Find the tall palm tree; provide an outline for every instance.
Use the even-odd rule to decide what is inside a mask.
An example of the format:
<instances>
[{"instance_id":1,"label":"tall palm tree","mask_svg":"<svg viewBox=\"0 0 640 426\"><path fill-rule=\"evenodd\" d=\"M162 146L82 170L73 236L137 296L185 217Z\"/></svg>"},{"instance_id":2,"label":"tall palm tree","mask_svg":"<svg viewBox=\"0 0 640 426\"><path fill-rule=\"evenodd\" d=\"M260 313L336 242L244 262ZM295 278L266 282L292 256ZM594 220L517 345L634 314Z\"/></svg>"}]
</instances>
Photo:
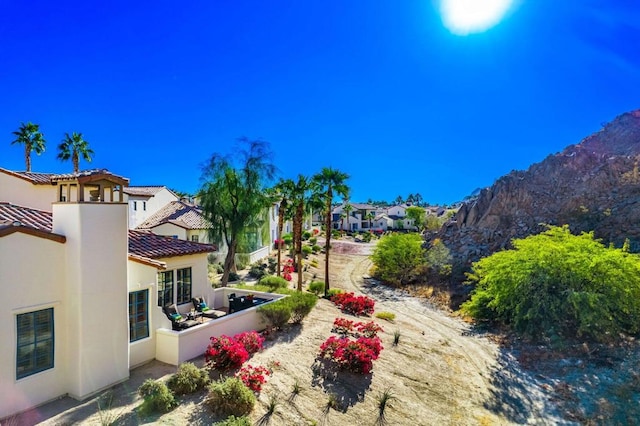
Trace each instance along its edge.
<instances>
[{"instance_id":1,"label":"tall palm tree","mask_svg":"<svg viewBox=\"0 0 640 426\"><path fill-rule=\"evenodd\" d=\"M347 222L347 231L351 231L350 223L349 222L349 218L351 214L351 213L354 209L354 207L347 202L343 208Z\"/></svg>"},{"instance_id":2,"label":"tall palm tree","mask_svg":"<svg viewBox=\"0 0 640 426\"><path fill-rule=\"evenodd\" d=\"M329 258L332 223L332 212L331 208L334 196L337 195L346 198L348 197L349 189L345 182L349 177L349 175L336 169L326 167L313 177L315 187L314 190L320 198L324 205L326 242L325 243L325 297L328 296L328 292L330 288L329 275Z\"/></svg>"},{"instance_id":3,"label":"tall palm tree","mask_svg":"<svg viewBox=\"0 0 640 426\"><path fill-rule=\"evenodd\" d=\"M29 122L20 124L18 131L12 132L17 138L10 144L23 144L25 149L25 157L26 171L31 172L31 152L34 152L38 155L45 151L45 141L44 136L39 130L39 125Z\"/></svg>"},{"instance_id":4,"label":"tall palm tree","mask_svg":"<svg viewBox=\"0 0 640 426\"><path fill-rule=\"evenodd\" d=\"M82 133L73 132L71 136L67 133L58 147L59 153L57 158L63 161L71 159L74 169L74 173L79 173L79 158L81 157L88 162L91 162L94 151L89 146L87 141L83 139Z\"/></svg>"},{"instance_id":5,"label":"tall palm tree","mask_svg":"<svg viewBox=\"0 0 640 426\"><path fill-rule=\"evenodd\" d=\"M395 202L396 205L399 205L403 203L403 199L400 195L396 197Z\"/></svg>"},{"instance_id":6,"label":"tall palm tree","mask_svg":"<svg viewBox=\"0 0 640 426\"><path fill-rule=\"evenodd\" d=\"M309 192L311 188L310 181L307 177L299 174L298 179L293 188L291 195L292 207L294 208L293 229L293 233L295 256L297 264L298 284L298 291L302 291L303 274L302 261L302 231L304 218L304 214L306 206L310 201L310 194Z\"/></svg>"},{"instance_id":7,"label":"tall palm tree","mask_svg":"<svg viewBox=\"0 0 640 426\"><path fill-rule=\"evenodd\" d=\"M372 226L372 220L375 219L375 214L373 211L369 211L366 216L366 220L367 218L369 222L369 230L371 230Z\"/></svg>"},{"instance_id":8,"label":"tall palm tree","mask_svg":"<svg viewBox=\"0 0 640 426\"><path fill-rule=\"evenodd\" d=\"M279 203L278 214L278 222L277 237L278 241L277 252L277 276L281 276L281 252L283 239L282 238L282 232L285 219L290 216L291 200L291 195L295 185L292 179L283 179L281 178L278 183L274 186L273 191L275 192L275 196Z\"/></svg>"},{"instance_id":9,"label":"tall palm tree","mask_svg":"<svg viewBox=\"0 0 640 426\"><path fill-rule=\"evenodd\" d=\"M414 200L416 204L416 205L420 206L423 200L421 195L420 193L416 193L414 196Z\"/></svg>"}]
</instances>

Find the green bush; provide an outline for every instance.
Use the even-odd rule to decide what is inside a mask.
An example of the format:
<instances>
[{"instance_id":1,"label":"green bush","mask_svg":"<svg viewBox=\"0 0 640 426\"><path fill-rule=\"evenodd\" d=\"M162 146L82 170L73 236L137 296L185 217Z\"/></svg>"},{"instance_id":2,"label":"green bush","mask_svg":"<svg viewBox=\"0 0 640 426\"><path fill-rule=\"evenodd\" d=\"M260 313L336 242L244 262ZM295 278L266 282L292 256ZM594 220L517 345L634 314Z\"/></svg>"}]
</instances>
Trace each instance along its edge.
<instances>
[{"instance_id":1,"label":"green bush","mask_svg":"<svg viewBox=\"0 0 640 426\"><path fill-rule=\"evenodd\" d=\"M312 235L313 234L309 231L307 230L302 233L302 240L304 241L309 240L309 239Z\"/></svg>"},{"instance_id":2,"label":"green bush","mask_svg":"<svg viewBox=\"0 0 640 426\"><path fill-rule=\"evenodd\" d=\"M312 247L312 251L315 255L315 253L319 253L322 249L322 247L316 244L315 243Z\"/></svg>"},{"instance_id":3,"label":"green bush","mask_svg":"<svg viewBox=\"0 0 640 426\"><path fill-rule=\"evenodd\" d=\"M395 318L395 314L390 312L384 311L383 311L375 314L375 315L377 318L389 321L393 321Z\"/></svg>"},{"instance_id":4,"label":"green bush","mask_svg":"<svg viewBox=\"0 0 640 426\"><path fill-rule=\"evenodd\" d=\"M138 390L139 395L145 400L140 408L142 412L167 412L169 411L178 405L174 397L174 396L165 383L153 380L149 378L145 380Z\"/></svg>"},{"instance_id":5,"label":"green bush","mask_svg":"<svg viewBox=\"0 0 640 426\"><path fill-rule=\"evenodd\" d=\"M341 236L341 235L340 231L334 229L334 230L331 231L331 234L332 238L336 238Z\"/></svg>"},{"instance_id":6,"label":"green bush","mask_svg":"<svg viewBox=\"0 0 640 426\"><path fill-rule=\"evenodd\" d=\"M259 280L260 279L264 276L268 274L266 270L267 266L266 264L260 262L256 262L250 266L249 273L249 275Z\"/></svg>"},{"instance_id":7,"label":"green bush","mask_svg":"<svg viewBox=\"0 0 640 426\"><path fill-rule=\"evenodd\" d=\"M175 395L180 395L189 394L205 388L209 381L209 377L208 372L204 369L200 369L190 362L185 362L179 366L177 372L168 379L167 386Z\"/></svg>"},{"instance_id":8,"label":"green bush","mask_svg":"<svg viewBox=\"0 0 640 426\"><path fill-rule=\"evenodd\" d=\"M388 236L384 236L378 243L374 249L371 258L376 268L376 275L384 281L394 285L403 285L409 283L419 275L426 264L425 257L425 251L422 246L423 242L421 235L417 234L401 234L397 233Z\"/></svg>"},{"instance_id":9,"label":"green bush","mask_svg":"<svg viewBox=\"0 0 640 426\"><path fill-rule=\"evenodd\" d=\"M312 247L307 245L304 245L302 248L302 252L304 256L305 257L306 257L312 253Z\"/></svg>"},{"instance_id":10,"label":"green bush","mask_svg":"<svg viewBox=\"0 0 640 426\"><path fill-rule=\"evenodd\" d=\"M238 417L231 415L226 419L222 421L214 423L213 426L251 426L252 424L249 418L245 416Z\"/></svg>"},{"instance_id":11,"label":"green bush","mask_svg":"<svg viewBox=\"0 0 640 426\"><path fill-rule=\"evenodd\" d=\"M367 243L371 241L372 237L372 233L370 232L364 232L362 236L362 240Z\"/></svg>"},{"instance_id":12,"label":"green bush","mask_svg":"<svg viewBox=\"0 0 640 426\"><path fill-rule=\"evenodd\" d=\"M638 256L613 247L607 247L593 237L593 233L571 234L568 226L551 228L540 234L512 241L514 249L498 252L473 264L472 271L468 276L469 282L476 285L469 300L462 305L461 311L477 319L500 321L531 337L540 338L547 337L551 338L580 336L600 341L608 341L617 337L621 332L635 334L640 331L640 264Z\"/></svg>"},{"instance_id":13,"label":"green bush","mask_svg":"<svg viewBox=\"0 0 640 426\"><path fill-rule=\"evenodd\" d=\"M276 304L281 302L290 306L291 310L291 321L295 324L299 323L310 313L317 303L317 296L309 293L297 292L290 293L289 297L282 299L273 303Z\"/></svg>"},{"instance_id":14,"label":"green bush","mask_svg":"<svg viewBox=\"0 0 640 426\"><path fill-rule=\"evenodd\" d=\"M259 282L260 285L267 286L272 292L280 288L287 288L289 284L288 281L281 277L268 275L263 277Z\"/></svg>"},{"instance_id":15,"label":"green bush","mask_svg":"<svg viewBox=\"0 0 640 426\"><path fill-rule=\"evenodd\" d=\"M317 244L317 237L313 236L308 239L310 245L311 244L312 246Z\"/></svg>"},{"instance_id":16,"label":"green bush","mask_svg":"<svg viewBox=\"0 0 640 426\"><path fill-rule=\"evenodd\" d=\"M286 302L282 301L285 299L281 299L274 302L259 306L257 310L264 318L267 323L272 327L276 329L279 329L285 326L291 318L292 314L292 306Z\"/></svg>"},{"instance_id":17,"label":"green bush","mask_svg":"<svg viewBox=\"0 0 640 426\"><path fill-rule=\"evenodd\" d=\"M284 242L287 246L291 246L293 242L293 236L290 234L285 234L282 238Z\"/></svg>"},{"instance_id":18,"label":"green bush","mask_svg":"<svg viewBox=\"0 0 640 426\"><path fill-rule=\"evenodd\" d=\"M441 276L446 276L451 274L452 268L452 258L450 251L440 239L436 238L432 243L431 247L426 251L426 260L430 269Z\"/></svg>"},{"instance_id":19,"label":"green bush","mask_svg":"<svg viewBox=\"0 0 640 426\"><path fill-rule=\"evenodd\" d=\"M239 379L234 377L230 377L225 379L214 382L209 386L209 392L207 397L205 403L214 413L229 416L229 415L240 416L246 415L250 413L255 405L256 399L254 393Z\"/></svg>"},{"instance_id":20,"label":"green bush","mask_svg":"<svg viewBox=\"0 0 640 426\"><path fill-rule=\"evenodd\" d=\"M276 273L277 265L277 261L275 258L271 257L269 257L268 260L268 270L269 274L274 274Z\"/></svg>"},{"instance_id":21,"label":"green bush","mask_svg":"<svg viewBox=\"0 0 640 426\"><path fill-rule=\"evenodd\" d=\"M344 293L344 290L335 288L330 288L327 295L330 297L335 295L337 294Z\"/></svg>"},{"instance_id":22,"label":"green bush","mask_svg":"<svg viewBox=\"0 0 640 426\"><path fill-rule=\"evenodd\" d=\"M325 283L320 281L312 281L308 286L308 291L312 292L313 293L317 296L324 293Z\"/></svg>"},{"instance_id":23,"label":"green bush","mask_svg":"<svg viewBox=\"0 0 640 426\"><path fill-rule=\"evenodd\" d=\"M231 281L238 281L240 278L239 274L236 272L231 271L229 274L229 276L228 280Z\"/></svg>"},{"instance_id":24,"label":"green bush","mask_svg":"<svg viewBox=\"0 0 640 426\"><path fill-rule=\"evenodd\" d=\"M246 269L249 264L250 258L248 254L246 253L239 253L241 254L236 254L236 268L240 270Z\"/></svg>"}]
</instances>

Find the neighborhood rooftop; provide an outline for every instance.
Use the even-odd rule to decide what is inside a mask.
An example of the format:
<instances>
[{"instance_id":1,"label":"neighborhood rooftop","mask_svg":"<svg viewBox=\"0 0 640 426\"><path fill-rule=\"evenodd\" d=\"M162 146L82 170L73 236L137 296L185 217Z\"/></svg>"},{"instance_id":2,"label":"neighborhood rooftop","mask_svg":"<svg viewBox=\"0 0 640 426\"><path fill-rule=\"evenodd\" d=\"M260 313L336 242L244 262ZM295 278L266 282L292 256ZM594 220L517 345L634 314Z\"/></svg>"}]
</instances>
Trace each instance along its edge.
<instances>
[{"instance_id":1,"label":"neighborhood rooftop","mask_svg":"<svg viewBox=\"0 0 640 426\"><path fill-rule=\"evenodd\" d=\"M165 223L171 223L177 226L187 229L208 229L210 224L204 217L201 209L191 204L180 201L174 201L169 203L151 216L136 228L139 229L150 229Z\"/></svg>"}]
</instances>

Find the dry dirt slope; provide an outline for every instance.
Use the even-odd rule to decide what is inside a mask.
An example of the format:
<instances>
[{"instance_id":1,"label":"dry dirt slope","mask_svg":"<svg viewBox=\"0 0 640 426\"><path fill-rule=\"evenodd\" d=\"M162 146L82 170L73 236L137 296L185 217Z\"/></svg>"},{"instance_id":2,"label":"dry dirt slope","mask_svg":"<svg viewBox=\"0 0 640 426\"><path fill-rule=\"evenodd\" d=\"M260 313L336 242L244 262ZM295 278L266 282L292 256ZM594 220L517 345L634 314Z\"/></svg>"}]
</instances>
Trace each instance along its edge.
<instances>
[{"instance_id":1,"label":"dry dirt slope","mask_svg":"<svg viewBox=\"0 0 640 426\"><path fill-rule=\"evenodd\" d=\"M519 369L516 362L487 338L471 333L467 325L417 299L379 285L367 277L370 264L365 250L358 250L361 254L352 254L354 246L336 244L331 266L332 285L351 291L361 291L377 299L376 310L396 313L395 323L374 319L386 330L381 335L385 349L374 363L373 374L366 376L340 374L336 377L328 376L319 366L315 359L319 346L331 333L333 319L342 315L329 301L321 300L302 326L292 327L287 333L280 333L249 361L254 365L269 365L277 361L279 365L263 389L251 418L257 424L286 425L373 425L379 422L377 405L379 394L389 389L395 397L386 411L387 424L396 425L563 424L542 385L534 378ZM131 381L113 389L113 408L99 412L94 399L77 405L67 400L41 408L37 416L23 417L25 424L34 424L39 420L48 425L75 424L99 424L109 414L118 418L116 424L210 424L217 419L202 406L203 393L184 400L179 408L161 416L142 419L135 413L140 401L135 392L140 383L147 377L167 377L175 369L159 363L153 363L133 373ZM274 414L265 418L268 402L273 399L278 401ZM326 409L331 393L338 399L338 409ZM401 333L400 345L392 346L393 333L397 330ZM301 386L301 393L294 397L292 391L296 382Z\"/></svg>"}]
</instances>

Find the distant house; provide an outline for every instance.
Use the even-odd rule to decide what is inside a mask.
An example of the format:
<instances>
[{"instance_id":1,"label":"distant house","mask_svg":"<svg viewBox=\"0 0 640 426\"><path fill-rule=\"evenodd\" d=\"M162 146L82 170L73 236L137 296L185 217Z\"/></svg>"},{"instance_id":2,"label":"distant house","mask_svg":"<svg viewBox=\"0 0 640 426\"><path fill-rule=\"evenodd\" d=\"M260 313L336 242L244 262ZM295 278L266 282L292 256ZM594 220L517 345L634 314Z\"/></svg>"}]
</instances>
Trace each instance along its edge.
<instances>
[{"instance_id":1,"label":"distant house","mask_svg":"<svg viewBox=\"0 0 640 426\"><path fill-rule=\"evenodd\" d=\"M169 203L179 201L179 197L165 186L131 186L123 188L123 192L126 196L125 199L129 205L129 229L135 229L141 224Z\"/></svg>"},{"instance_id":2,"label":"distant house","mask_svg":"<svg viewBox=\"0 0 640 426\"><path fill-rule=\"evenodd\" d=\"M136 227L139 230L149 230L157 234L171 236L179 239L197 242L205 242L210 243L208 232L210 228L210 224L205 218L201 208L198 206L181 201L171 201L159 209Z\"/></svg>"}]
</instances>

